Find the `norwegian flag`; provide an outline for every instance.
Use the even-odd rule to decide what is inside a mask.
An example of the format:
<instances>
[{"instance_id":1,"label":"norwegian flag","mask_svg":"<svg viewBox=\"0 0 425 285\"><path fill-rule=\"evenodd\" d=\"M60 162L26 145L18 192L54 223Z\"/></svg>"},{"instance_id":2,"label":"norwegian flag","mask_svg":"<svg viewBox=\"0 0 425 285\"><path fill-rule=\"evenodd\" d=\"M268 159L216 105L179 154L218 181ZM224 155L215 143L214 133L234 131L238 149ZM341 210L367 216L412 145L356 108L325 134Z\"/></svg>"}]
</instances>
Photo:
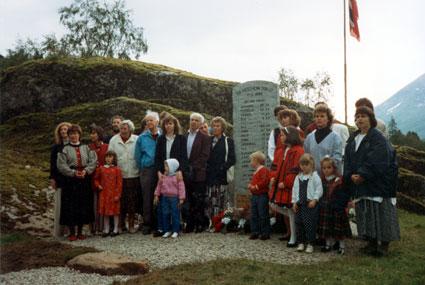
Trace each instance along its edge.
<instances>
[{"instance_id":1,"label":"norwegian flag","mask_svg":"<svg viewBox=\"0 0 425 285\"><path fill-rule=\"evenodd\" d=\"M359 41L360 41L360 36L358 24L357 22L359 17L358 9L356 0L349 0L349 7L350 27L350 34L354 37Z\"/></svg>"}]
</instances>

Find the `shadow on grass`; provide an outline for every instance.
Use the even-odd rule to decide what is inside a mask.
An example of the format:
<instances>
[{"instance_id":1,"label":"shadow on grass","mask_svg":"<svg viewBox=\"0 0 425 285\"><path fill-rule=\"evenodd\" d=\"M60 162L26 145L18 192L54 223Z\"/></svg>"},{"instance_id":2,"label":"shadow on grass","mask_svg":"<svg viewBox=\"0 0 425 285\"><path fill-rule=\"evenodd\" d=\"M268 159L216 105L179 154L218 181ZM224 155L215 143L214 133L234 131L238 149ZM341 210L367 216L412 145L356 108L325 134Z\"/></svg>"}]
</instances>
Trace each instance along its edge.
<instances>
[{"instance_id":1,"label":"shadow on grass","mask_svg":"<svg viewBox=\"0 0 425 285\"><path fill-rule=\"evenodd\" d=\"M0 260L0 274L4 274L13 271L18 271L26 269L31 269L45 267L65 266L67 261L81 254L89 252L97 252L97 249L86 247L75 247L55 241L46 241L34 238L23 233L10 233L12 234L2 235L1 240L1 245L0 249L1 253Z\"/></svg>"}]
</instances>

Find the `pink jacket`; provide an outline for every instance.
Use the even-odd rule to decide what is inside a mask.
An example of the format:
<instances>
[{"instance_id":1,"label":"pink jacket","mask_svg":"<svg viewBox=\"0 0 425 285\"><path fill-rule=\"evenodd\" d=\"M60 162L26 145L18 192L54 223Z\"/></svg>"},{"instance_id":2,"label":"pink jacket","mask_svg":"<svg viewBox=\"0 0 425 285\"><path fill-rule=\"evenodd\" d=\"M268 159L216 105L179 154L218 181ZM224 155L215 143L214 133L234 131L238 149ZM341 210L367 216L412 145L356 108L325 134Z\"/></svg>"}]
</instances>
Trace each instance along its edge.
<instances>
[{"instance_id":1,"label":"pink jacket","mask_svg":"<svg viewBox=\"0 0 425 285\"><path fill-rule=\"evenodd\" d=\"M184 200L186 196L185 190L185 186L183 181L178 181L176 176L163 176L163 178L158 182L154 195L156 196L160 196L162 195L168 197L174 197L178 196L180 200Z\"/></svg>"}]
</instances>

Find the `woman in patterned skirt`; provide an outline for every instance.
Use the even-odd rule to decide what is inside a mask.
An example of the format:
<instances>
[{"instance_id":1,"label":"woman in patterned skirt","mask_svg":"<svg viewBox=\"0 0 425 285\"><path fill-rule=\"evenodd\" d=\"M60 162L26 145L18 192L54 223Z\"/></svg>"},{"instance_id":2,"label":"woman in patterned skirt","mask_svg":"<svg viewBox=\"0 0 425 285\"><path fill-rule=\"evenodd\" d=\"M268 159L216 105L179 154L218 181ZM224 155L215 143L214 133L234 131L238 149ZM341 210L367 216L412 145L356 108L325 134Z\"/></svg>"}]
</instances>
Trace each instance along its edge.
<instances>
[{"instance_id":1,"label":"woman in patterned skirt","mask_svg":"<svg viewBox=\"0 0 425 285\"><path fill-rule=\"evenodd\" d=\"M227 175L226 174L228 169L235 164L235 154L234 143L232 139L225 136L224 133L226 126L226 121L221 117L215 117L212 121L213 136L211 138L211 148L209 158L207 162L206 180L207 184L207 214L210 219L221 211L228 207L229 200Z\"/></svg>"},{"instance_id":2,"label":"woman in patterned skirt","mask_svg":"<svg viewBox=\"0 0 425 285\"><path fill-rule=\"evenodd\" d=\"M374 256L382 256L387 254L389 243L392 241L401 239L396 206L396 193L398 169L395 152L389 141L384 137L380 131L376 129L377 121L373 112L369 107L359 107L356 111L355 118L355 122L358 128L349 139L345 150L344 173L344 181L354 197L358 234L359 236L367 240L369 244L361 251Z\"/></svg>"}]
</instances>

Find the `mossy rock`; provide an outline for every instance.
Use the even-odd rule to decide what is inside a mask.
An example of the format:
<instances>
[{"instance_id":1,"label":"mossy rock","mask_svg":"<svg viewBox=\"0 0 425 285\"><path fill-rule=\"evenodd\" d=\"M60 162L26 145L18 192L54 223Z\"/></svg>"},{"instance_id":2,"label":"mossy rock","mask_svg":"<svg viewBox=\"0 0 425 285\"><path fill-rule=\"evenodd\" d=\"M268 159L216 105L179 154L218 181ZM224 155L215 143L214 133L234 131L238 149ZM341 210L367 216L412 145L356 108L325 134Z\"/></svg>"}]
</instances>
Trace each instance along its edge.
<instances>
[{"instance_id":1,"label":"mossy rock","mask_svg":"<svg viewBox=\"0 0 425 285\"><path fill-rule=\"evenodd\" d=\"M415 198L423 200L425 203L425 177L419 174L413 172L404 168L399 168L399 175L398 192L408 195Z\"/></svg>"},{"instance_id":2,"label":"mossy rock","mask_svg":"<svg viewBox=\"0 0 425 285\"><path fill-rule=\"evenodd\" d=\"M231 121L232 115L232 89L237 83L203 77L184 71L161 65L142 62L107 58L61 58L57 59L29 61L21 65L9 68L0 72L0 78L1 118L2 122L15 116L28 113L55 112L63 108L89 102L98 102L103 100L122 96L144 100L155 100L155 102L187 110L194 110L205 113L220 115Z\"/></svg>"},{"instance_id":3,"label":"mossy rock","mask_svg":"<svg viewBox=\"0 0 425 285\"><path fill-rule=\"evenodd\" d=\"M159 112L166 111L172 114L178 118L183 128L187 129L189 124L189 119L191 112L178 109L168 106L125 97L118 97L95 103L86 103L64 108L56 113L33 113L15 117L0 125L0 136L4 145L13 149L17 147L47 154L53 142L53 131L55 127L59 122L66 121L78 124L83 128L83 140L88 141L89 137L88 129L91 124L94 123L105 128L106 132L110 130L110 119L114 114L119 114L133 121L136 127L136 132L140 131L141 122L146 113L146 109ZM227 133L232 133L232 126L230 123ZM210 115L204 114L207 120L211 119Z\"/></svg>"},{"instance_id":4,"label":"mossy rock","mask_svg":"<svg viewBox=\"0 0 425 285\"><path fill-rule=\"evenodd\" d=\"M425 176L425 152L416 149L408 146L395 146L397 153L399 165L401 167L412 171L418 174Z\"/></svg>"}]
</instances>

